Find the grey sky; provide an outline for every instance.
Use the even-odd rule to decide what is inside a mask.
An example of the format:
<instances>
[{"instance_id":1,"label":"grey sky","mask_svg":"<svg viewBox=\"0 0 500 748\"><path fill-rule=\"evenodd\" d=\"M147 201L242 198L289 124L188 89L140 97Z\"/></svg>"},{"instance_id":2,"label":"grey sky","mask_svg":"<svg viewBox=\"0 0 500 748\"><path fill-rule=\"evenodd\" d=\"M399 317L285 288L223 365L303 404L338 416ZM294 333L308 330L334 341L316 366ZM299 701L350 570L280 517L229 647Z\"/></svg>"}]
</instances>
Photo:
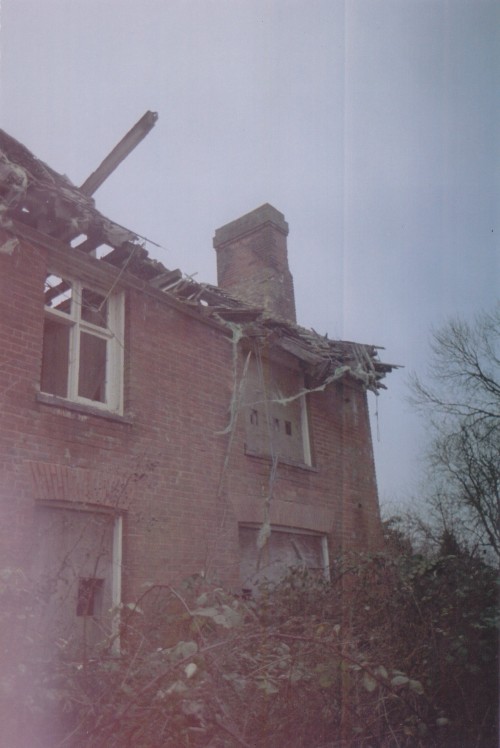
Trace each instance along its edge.
<instances>
[{"instance_id":1,"label":"grey sky","mask_svg":"<svg viewBox=\"0 0 500 748\"><path fill-rule=\"evenodd\" d=\"M500 277L499 243L500 3L477 0L0 0L0 126L25 144L40 158L79 184L148 108L159 113L157 126L96 194L97 207L111 218L163 245L148 250L166 265L215 283L215 258L211 243L214 229L267 201L284 213L290 225L289 250L300 323L332 336L385 346L384 359L407 367L388 378L389 391L378 398L380 442L374 432L381 499L398 499L415 490L423 431L404 401L407 370L424 371L429 326L439 326L450 314L470 315L497 302Z\"/></svg>"}]
</instances>

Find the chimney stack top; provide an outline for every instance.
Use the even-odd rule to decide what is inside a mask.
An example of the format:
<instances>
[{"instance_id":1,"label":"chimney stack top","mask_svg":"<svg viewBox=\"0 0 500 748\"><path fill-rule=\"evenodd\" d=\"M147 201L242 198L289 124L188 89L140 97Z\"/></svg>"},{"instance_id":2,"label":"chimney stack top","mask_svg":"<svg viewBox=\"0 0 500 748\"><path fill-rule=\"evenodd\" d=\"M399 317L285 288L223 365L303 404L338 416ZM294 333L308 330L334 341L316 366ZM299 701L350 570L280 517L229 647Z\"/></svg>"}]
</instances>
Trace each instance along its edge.
<instances>
[{"instance_id":1,"label":"chimney stack top","mask_svg":"<svg viewBox=\"0 0 500 748\"><path fill-rule=\"evenodd\" d=\"M260 228L264 225L270 223L286 237L288 234L289 228L283 213L280 212L269 203L265 203L254 210L227 224L220 228L216 229L213 244L215 248Z\"/></svg>"},{"instance_id":2,"label":"chimney stack top","mask_svg":"<svg viewBox=\"0 0 500 748\"><path fill-rule=\"evenodd\" d=\"M228 291L249 305L261 307L274 316L294 322L296 321L293 281L288 265L287 246L288 225L282 213L268 203L216 230L213 242L217 255L218 283L220 287Z\"/></svg>"}]
</instances>

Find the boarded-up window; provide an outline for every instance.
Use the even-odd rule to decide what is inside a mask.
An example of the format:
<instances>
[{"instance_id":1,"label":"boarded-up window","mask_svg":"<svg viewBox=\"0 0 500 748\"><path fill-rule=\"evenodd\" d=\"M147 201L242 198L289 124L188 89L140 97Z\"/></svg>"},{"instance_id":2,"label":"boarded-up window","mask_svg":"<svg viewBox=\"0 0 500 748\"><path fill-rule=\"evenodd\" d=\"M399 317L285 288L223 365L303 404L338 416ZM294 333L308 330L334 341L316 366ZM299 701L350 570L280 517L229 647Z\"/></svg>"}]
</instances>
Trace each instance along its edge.
<instances>
[{"instance_id":1,"label":"boarded-up window","mask_svg":"<svg viewBox=\"0 0 500 748\"><path fill-rule=\"evenodd\" d=\"M118 604L120 592L120 520L104 513L45 506L39 506L36 515L36 540L34 552L35 573L39 581L39 591L43 606L43 634L49 642L57 639L60 646L68 646L77 651L81 649L84 643L88 646L94 645L111 634L114 615L112 608Z\"/></svg>"},{"instance_id":2,"label":"boarded-up window","mask_svg":"<svg viewBox=\"0 0 500 748\"><path fill-rule=\"evenodd\" d=\"M248 367L243 398L247 452L251 454L276 456L292 462L310 464L310 454L305 395L300 395L304 390L304 379L301 373L274 362L252 359Z\"/></svg>"},{"instance_id":3,"label":"boarded-up window","mask_svg":"<svg viewBox=\"0 0 500 748\"><path fill-rule=\"evenodd\" d=\"M325 536L304 531L292 531L282 528L273 528L263 548L259 551L257 544L259 527L240 526L239 531L240 555L240 577L243 590L254 591L258 585L264 582L277 583L293 569L302 569L323 576L328 575L328 562Z\"/></svg>"}]
</instances>

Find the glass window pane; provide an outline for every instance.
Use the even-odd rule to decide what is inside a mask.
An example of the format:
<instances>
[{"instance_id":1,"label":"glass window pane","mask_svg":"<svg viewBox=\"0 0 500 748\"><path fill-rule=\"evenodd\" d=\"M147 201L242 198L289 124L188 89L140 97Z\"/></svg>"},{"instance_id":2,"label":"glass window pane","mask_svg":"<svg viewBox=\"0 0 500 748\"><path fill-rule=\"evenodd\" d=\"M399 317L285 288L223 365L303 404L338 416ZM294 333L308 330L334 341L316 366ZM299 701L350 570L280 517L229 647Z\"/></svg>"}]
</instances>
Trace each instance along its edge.
<instances>
[{"instance_id":1,"label":"glass window pane","mask_svg":"<svg viewBox=\"0 0 500 748\"><path fill-rule=\"evenodd\" d=\"M72 296L72 289L71 282L53 274L49 274L46 278L45 282L44 297L45 306L59 311L69 315L71 314Z\"/></svg>"},{"instance_id":2,"label":"glass window pane","mask_svg":"<svg viewBox=\"0 0 500 748\"><path fill-rule=\"evenodd\" d=\"M43 346L41 381L41 388L42 392L64 397L68 397L69 340L71 327L56 320L47 317L44 321Z\"/></svg>"},{"instance_id":3,"label":"glass window pane","mask_svg":"<svg viewBox=\"0 0 500 748\"><path fill-rule=\"evenodd\" d=\"M92 290L83 287L82 292L82 296L81 319L103 328L107 328L108 318L107 302L104 296Z\"/></svg>"},{"instance_id":4,"label":"glass window pane","mask_svg":"<svg viewBox=\"0 0 500 748\"><path fill-rule=\"evenodd\" d=\"M104 339L88 333L82 332L80 336L80 350L78 395L98 402L105 402L105 396L107 343Z\"/></svg>"}]
</instances>

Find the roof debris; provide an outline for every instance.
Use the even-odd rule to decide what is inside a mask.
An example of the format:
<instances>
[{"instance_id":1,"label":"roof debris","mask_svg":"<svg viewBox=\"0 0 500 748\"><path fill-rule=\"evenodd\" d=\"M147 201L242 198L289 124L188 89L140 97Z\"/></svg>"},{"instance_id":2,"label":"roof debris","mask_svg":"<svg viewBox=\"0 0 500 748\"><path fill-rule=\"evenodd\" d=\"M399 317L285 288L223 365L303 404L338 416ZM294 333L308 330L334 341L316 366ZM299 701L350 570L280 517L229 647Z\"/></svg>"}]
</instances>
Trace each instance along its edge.
<instances>
[{"instance_id":1,"label":"roof debris","mask_svg":"<svg viewBox=\"0 0 500 748\"><path fill-rule=\"evenodd\" d=\"M176 270L169 270L161 262L150 258L139 235L111 221L98 212L91 197L38 159L23 145L0 129L0 226L15 234L15 223L23 224L67 244L68 251L95 254L99 246L108 248L100 260L131 274L179 301L200 315L232 329L237 324L241 330L241 338L274 346L292 355L300 361L312 387L321 388L342 376L350 377L361 383L363 387L376 393L385 386L382 381L386 374L398 366L379 361L378 347L345 341L336 341L290 322L272 317L262 309L250 307L218 287L198 282ZM5 243L3 251L8 253L14 245Z\"/></svg>"}]
</instances>

